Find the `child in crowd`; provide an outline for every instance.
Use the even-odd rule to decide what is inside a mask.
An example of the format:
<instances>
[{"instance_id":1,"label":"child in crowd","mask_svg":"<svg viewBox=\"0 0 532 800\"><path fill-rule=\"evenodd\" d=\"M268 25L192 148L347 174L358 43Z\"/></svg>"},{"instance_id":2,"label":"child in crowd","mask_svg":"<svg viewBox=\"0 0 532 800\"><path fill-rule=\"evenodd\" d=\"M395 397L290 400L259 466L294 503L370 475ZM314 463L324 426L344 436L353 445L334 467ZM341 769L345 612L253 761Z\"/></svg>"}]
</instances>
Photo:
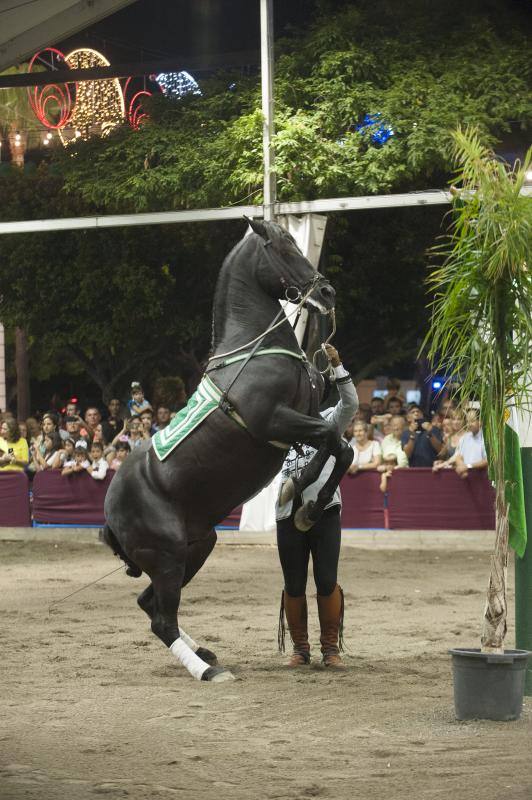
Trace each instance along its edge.
<instances>
[{"instance_id":1,"label":"child in crowd","mask_svg":"<svg viewBox=\"0 0 532 800\"><path fill-rule=\"evenodd\" d=\"M102 443L98 441L93 441L90 450L90 456L92 463L87 467L87 471L94 480L103 480L105 477L109 466L104 456Z\"/></svg>"},{"instance_id":2,"label":"child in crowd","mask_svg":"<svg viewBox=\"0 0 532 800\"><path fill-rule=\"evenodd\" d=\"M62 471L62 475L69 475L82 472L90 467L90 462L87 458L87 443L83 440L78 440L76 443L74 453L74 463L71 467L65 465Z\"/></svg>"},{"instance_id":3,"label":"child in crowd","mask_svg":"<svg viewBox=\"0 0 532 800\"><path fill-rule=\"evenodd\" d=\"M74 466L75 462L74 456L76 443L75 440L70 437L64 441L63 445L63 449L60 453L61 461L61 466L64 470L64 468Z\"/></svg>"},{"instance_id":4,"label":"child in crowd","mask_svg":"<svg viewBox=\"0 0 532 800\"><path fill-rule=\"evenodd\" d=\"M114 457L108 456L108 461L110 469L117 471L131 451L131 449L126 437L124 437L125 441L119 440L116 445Z\"/></svg>"},{"instance_id":5,"label":"child in crowd","mask_svg":"<svg viewBox=\"0 0 532 800\"><path fill-rule=\"evenodd\" d=\"M151 405L148 400L145 399L143 389L139 382L135 381L131 383L131 397L127 404L130 416L140 415L145 409L151 409Z\"/></svg>"},{"instance_id":6,"label":"child in crowd","mask_svg":"<svg viewBox=\"0 0 532 800\"><path fill-rule=\"evenodd\" d=\"M394 470L398 468L398 462L397 455L391 453L383 457L383 464L376 469L382 472L381 476L380 487L381 492L386 493L388 488L388 482L391 477Z\"/></svg>"}]
</instances>

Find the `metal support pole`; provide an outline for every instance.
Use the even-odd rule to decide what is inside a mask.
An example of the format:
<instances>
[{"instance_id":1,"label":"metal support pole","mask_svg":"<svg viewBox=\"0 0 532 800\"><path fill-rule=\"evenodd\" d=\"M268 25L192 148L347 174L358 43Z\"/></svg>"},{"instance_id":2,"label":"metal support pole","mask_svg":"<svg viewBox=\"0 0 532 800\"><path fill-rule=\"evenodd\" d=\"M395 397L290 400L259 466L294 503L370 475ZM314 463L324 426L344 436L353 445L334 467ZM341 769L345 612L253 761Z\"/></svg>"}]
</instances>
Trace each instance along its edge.
<instances>
[{"instance_id":1,"label":"metal support pole","mask_svg":"<svg viewBox=\"0 0 532 800\"><path fill-rule=\"evenodd\" d=\"M524 422L521 441L521 457L523 477L523 485L527 532L527 545L523 558L515 557L515 612L516 648L532 651L532 416L529 412L522 415ZM532 696L532 657L528 662L525 681L525 695Z\"/></svg>"},{"instance_id":2,"label":"metal support pole","mask_svg":"<svg viewBox=\"0 0 532 800\"><path fill-rule=\"evenodd\" d=\"M273 47L273 0L260 0L261 48L261 76L262 98L263 128L264 196L264 219L270 221L274 219L274 205L276 201L276 182L275 177L274 154L272 139L274 130L273 64L274 60Z\"/></svg>"},{"instance_id":3,"label":"metal support pole","mask_svg":"<svg viewBox=\"0 0 532 800\"><path fill-rule=\"evenodd\" d=\"M6 404L7 400L6 393L6 377L5 354L5 345L4 328L1 322L0 325L0 412L6 410Z\"/></svg>"}]
</instances>

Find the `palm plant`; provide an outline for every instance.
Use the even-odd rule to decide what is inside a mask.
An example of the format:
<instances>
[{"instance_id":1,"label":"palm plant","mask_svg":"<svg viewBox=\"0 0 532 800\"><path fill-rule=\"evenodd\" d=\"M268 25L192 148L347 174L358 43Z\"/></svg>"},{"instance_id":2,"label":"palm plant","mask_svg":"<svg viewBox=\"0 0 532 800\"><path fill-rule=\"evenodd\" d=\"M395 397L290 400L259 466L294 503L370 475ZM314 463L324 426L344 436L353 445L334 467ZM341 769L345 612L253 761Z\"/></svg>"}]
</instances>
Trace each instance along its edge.
<instances>
[{"instance_id":1,"label":"palm plant","mask_svg":"<svg viewBox=\"0 0 532 800\"><path fill-rule=\"evenodd\" d=\"M453 189L452 227L442 243L432 251L444 260L441 266L434 270L428 281L433 294L431 326L425 341L430 359L460 379L459 399L465 403L474 398L479 401L491 477L495 485L496 535L481 636L482 652L503 653L507 611L506 587L509 537L509 515L517 510L519 487L507 480L504 463L509 454L504 425L509 412L526 410L530 389L530 350L532 338L532 284L530 266L532 235L532 202L523 189L532 158L532 147L521 165L518 161L512 166L502 162L481 141L476 130L458 130L453 135L453 150L460 189ZM525 543L512 533L510 543L522 556Z\"/></svg>"}]
</instances>

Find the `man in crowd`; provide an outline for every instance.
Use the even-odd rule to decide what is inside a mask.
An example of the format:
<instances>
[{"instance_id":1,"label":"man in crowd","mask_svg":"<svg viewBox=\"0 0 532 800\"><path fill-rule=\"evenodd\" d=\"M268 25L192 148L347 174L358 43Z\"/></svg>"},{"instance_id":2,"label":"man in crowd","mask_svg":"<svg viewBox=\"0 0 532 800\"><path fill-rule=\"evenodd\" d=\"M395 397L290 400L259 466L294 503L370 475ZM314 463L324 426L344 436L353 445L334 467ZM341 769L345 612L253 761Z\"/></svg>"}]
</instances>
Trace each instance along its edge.
<instances>
[{"instance_id":1,"label":"man in crowd","mask_svg":"<svg viewBox=\"0 0 532 800\"><path fill-rule=\"evenodd\" d=\"M79 416L75 415L76 416L67 416L65 420L65 430L67 437L72 439L75 443L82 438L81 433L81 420Z\"/></svg>"},{"instance_id":2,"label":"man in crowd","mask_svg":"<svg viewBox=\"0 0 532 800\"><path fill-rule=\"evenodd\" d=\"M117 398L113 398L107 403L108 414L107 423L112 433L110 440L120 432L123 426L123 418L121 414L121 401Z\"/></svg>"},{"instance_id":3,"label":"man in crowd","mask_svg":"<svg viewBox=\"0 0 532 800\"><path fill-rule=\"evenodd\" d=\"M158 405L156 412L156 421L153 427L154 427L155 431L159 431L164 429L169 425L171 417L171 413L169 408L163 405Z\"/></svg>"},{"instance_id":4,"label":"man in crowd","mask_svg":"<svg viewBox=\"0 0 532 800\"><path fill-rule=\"evenodd\" d=\"M403 415L404 413L403 405L402 400L398 397L391 397L387 403L387 413L391 414L393 417L399 415Z\"/></svg>"},{"instance_id":5,"label":"man in crowd","mask_svg":"<svg viewBox=\"0 0 532 800\"><path fill-rule=\"evenodd\" d=\"M467 478L470 470L483 469L488 466L487 456L479 417L476 410L469 410L466 415L467 431L458 444L455 454L448 462L452 462L456 472L461 478Z\"/></svg>"},{"instance_id":6,"label":"man in crowd","mask_svg":"<svg viewBox=\"0 0 532 800\"><path fill-rule=\"evenodd\" d=\"M381 444L383 460L386 464L386 460L392 456L396 456L396 466L401 467L408 467L408 459L402 447L401 440L405 427L405 420L403 416L398 415L392 417L390 424L391 426L391 433L385 436Z\"/></svg>"},{"instance_id":7,"label":"man in crowd","mask_svg":"<svg viewBox=\"0 0 532 800\"><path fill-rule=\"evenodd\" d=\"M443 447L441 430L431 423L424 420L424 416L420 406L413 404L407 415L408 428L402 434L401 441L404 452L407 456L410 467L432 467L436 457Z\"/></svg>"},{"instance_id":8,"label":"man in crowd","mask_svg":"<svg viewBox=\"0 0 532 800\"><path fill-rule=\"evenodd\" d=\"M384 400L380 397L376 396L372 397L370 405L371 409L371 416L379 416L384 414L385 409L384 404Z\"/></svg>"},{"instance_id":9,"label":"man in crowd","mask_svg":"<svg viewBox=\"0 0 532 800\"><path fill-rule=\"evenodd\" d=\"M86 409L84 417L85 428L90 438L94 435L96 428L101 421L102 417L100 412L98 408L93 406Z\"/></svg>"}]
</instances>

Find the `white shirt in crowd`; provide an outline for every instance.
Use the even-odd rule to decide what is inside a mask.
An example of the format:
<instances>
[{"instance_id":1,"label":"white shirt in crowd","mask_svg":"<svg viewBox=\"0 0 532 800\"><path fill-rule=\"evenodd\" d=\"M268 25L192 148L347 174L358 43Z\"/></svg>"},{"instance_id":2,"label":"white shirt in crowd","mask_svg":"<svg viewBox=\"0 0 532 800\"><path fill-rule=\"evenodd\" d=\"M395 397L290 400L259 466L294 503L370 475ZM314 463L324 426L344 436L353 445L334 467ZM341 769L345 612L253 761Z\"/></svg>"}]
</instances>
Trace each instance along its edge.
<instances>
[{"instance_id":1,"label":"white shirt in crowd","mask_svg":"<svg viewBox=\"0 0 532 800\"><path fill-rule=\"evenodd\" d=\"M471 432L465 433L457 446L456 453L462 456L463 459L466 464L473 464L487 459L482 430L480 430L476 435Z\"/></svg>"},{"instance_id":2,"label":"white shirt in crowd","mask_svg":"<svg viewBox=\"0 0 532 800\"><path fill-rule=\"evenodd\" d=\"M382 450L380 445L377 441L371 440L368 447L364 450L360 451L355 444L354 440L351 440L351 446L354 452L354 456L352 464L360 466L365 465L373 461L378 456L382 455Z\"/></svg>"},{"instance_id":3,"label":"white shirt in crowd","mask_svg":"<svg viewBox=\"0 0 532 800\"><path fill-rule=\"evenodd\" d=\"M103 480L107 474L108 466L109 466L106 460L103 457L92 462L92 477L97 480Z\"/></svg>"}]
</instances>

